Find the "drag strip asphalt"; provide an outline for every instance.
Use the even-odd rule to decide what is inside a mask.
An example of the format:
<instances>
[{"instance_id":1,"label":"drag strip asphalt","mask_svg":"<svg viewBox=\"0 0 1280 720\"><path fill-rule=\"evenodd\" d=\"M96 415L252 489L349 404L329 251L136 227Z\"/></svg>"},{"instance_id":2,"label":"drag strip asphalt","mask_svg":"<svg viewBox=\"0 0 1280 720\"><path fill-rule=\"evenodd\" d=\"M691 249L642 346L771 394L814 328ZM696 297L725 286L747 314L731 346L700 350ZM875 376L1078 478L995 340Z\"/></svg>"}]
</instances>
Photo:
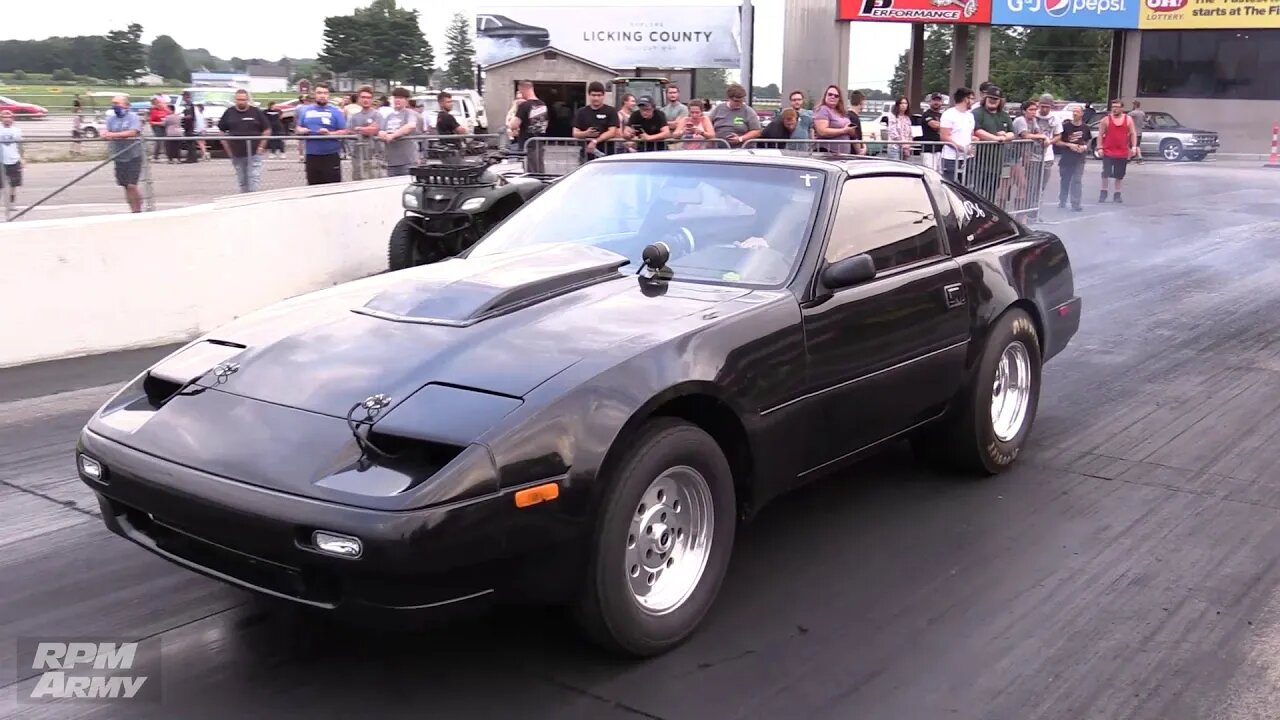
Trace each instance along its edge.
<instances>
[{"instance_id":1,"label":"drag strip asphalt","mask_svg":"<svg viewBox=\"0 0 1280 720\"><path fill-rule=\"evenodd\" d=\"M0 369L0 718L419 718L969 720L1200 720L1274 718L1280 701L1280 317L1280 207L1273 170L1131 167L1124 206L1097 205L1097 165L1091 163L1085 184L1086 213L1046 208L1044 227L1067 240L1084 306L1083 326L1068 350L1048 364L1031 444L1012 472L984 481L950 477L924 470L901 445L777 502L741 532L728 579L701 633L667 656L637 664L608 659L583 644L559 611L519 608L417 632L355 630L319 624L168 564L104 530L92 493L74 475L75 434L96 407L164 350ZM32 704L17 697L32 690L38 671L16 667L18 638L71 637L159 638L161 703L96 702Z\"/></svg>"}]
</instances>

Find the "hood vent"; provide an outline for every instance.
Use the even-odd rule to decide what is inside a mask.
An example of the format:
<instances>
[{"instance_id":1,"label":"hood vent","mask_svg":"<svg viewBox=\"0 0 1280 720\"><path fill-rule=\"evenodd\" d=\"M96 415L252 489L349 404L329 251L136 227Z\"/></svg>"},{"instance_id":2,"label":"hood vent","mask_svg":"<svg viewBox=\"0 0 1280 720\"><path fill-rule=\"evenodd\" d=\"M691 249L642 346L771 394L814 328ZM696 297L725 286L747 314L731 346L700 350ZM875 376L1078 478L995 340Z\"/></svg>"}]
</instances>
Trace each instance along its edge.
<instances>
[{"instance_id":1,"label":"hood vent","mask_svg":"<svg viewBox=\"0 0 1280 720\"><path fill-rule=\"evenodd\" d=\"M456 259L409 270L406 280L383 291L356 312L394 321L457 326L465 326L557 297L594 284L620 278L619 268L630 262L624 256L596 247L571 244L558 244L472 259Z\"/></svg>"}]
</instances>

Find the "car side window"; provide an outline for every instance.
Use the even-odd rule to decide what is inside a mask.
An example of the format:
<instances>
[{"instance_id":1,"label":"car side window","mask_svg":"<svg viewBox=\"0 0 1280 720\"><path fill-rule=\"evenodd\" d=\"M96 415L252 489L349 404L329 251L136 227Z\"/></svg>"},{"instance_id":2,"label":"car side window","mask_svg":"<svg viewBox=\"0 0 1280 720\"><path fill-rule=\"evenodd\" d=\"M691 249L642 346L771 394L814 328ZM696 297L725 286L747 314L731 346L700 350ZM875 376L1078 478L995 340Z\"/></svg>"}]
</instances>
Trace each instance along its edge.
<instances>
[{"instance_id":1,"label":"car side window","mask_svg":"<svg viewBox=\"0 0 1280 720\"><path fill-rule=\"evenodd\" d=\"M1009 218L988 204L950 185L944 185L946 195L955 213L961 239L966 248L974 248L1001 241L1016 236L1020 231Z\"/></svg>"},{"instance_id":2,"label":"car side window","mask_svg":"<svg viewBox=\"0 0 1280 720\"><path fill-rule=\"evenodd\" d=\"M824 259L829 263L867 252L872 257L879 272L944 255L937 217L923 180L917 177L897 176L876 176L849 179L844 183L831 236Z\"/></svg>"}]
</instances>

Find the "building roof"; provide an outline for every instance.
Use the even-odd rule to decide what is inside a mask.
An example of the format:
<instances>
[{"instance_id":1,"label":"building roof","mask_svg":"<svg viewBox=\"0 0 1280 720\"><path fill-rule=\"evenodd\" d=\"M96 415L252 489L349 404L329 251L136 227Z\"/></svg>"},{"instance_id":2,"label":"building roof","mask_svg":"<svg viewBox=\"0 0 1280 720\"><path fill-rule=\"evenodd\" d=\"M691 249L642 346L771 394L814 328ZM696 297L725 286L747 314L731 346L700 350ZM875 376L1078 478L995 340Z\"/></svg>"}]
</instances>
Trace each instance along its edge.
<instances>
[{"instance_id":1,"label":"building roof","mask_svg":"<svg viewBox=\"0 0 1280 720\"><path fill-rule=\"evenodd\" d=\"M265 62L263 63L248 63L246 67L246 73L255 77L278 78L286 78L290 76L287 68L283 64L274 62Z\"/></svg>"},{"instance_id":2,"label":"building roof","mask_svg":"<svg viewBox=\"0 0 1280 720\"><path fill-rule=\"evenodd\" d=\"M617 74L614 69L564 51L552 46L548 46L519 55L485 66L483 70L487 71L524 61L551 52L563 57L595 68L610 74Z\"/></svg>"}]
</instances>

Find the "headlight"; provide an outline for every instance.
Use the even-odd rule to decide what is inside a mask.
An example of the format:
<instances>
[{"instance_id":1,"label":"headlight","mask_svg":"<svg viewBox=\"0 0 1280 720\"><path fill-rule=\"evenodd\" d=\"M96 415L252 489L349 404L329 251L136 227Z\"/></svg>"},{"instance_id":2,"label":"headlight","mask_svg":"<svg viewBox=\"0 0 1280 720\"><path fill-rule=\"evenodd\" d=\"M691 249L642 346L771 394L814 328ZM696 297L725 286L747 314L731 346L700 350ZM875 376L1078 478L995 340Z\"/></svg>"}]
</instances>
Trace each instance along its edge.
<instances>
[{"instance_id":1,"label":"headlight","mask_svg":"<svg viewBox=\"0 0 1280 720\"><path fill-rule=\"evenodd\" d=\"M415 188L410 188L405 190L402 196L403 208L415 210L420 209L422 206L419 194Z\"/></svg>"},{"instance_id":2,"label":"headlight","mask_svg":"<svg viewBox=\"0 0 1280 720\"><path fill-rule=\"evenodd\" d=\"M483 206L486 198L481 197L469 198L461 204L460 209L464 211L469 211L477 209Z\"/></svg>"}]
</instances>

